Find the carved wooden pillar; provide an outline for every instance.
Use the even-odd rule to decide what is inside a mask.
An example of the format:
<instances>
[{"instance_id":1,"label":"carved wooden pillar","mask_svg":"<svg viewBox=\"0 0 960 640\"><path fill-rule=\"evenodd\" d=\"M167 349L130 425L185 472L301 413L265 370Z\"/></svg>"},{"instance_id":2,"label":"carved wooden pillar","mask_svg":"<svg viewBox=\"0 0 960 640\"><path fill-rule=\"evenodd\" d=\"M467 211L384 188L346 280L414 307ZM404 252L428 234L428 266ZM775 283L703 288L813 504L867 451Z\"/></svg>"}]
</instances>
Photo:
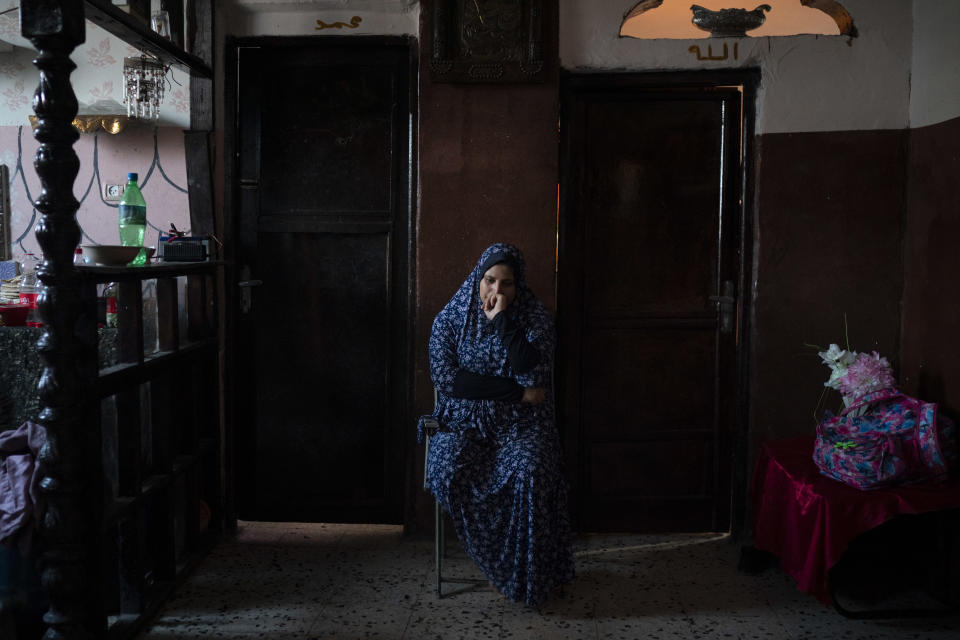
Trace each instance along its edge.
<instances>
[{"instance_id":1,"label":"carved wooden pillar","mask_svg":"<svg viewBox=\"0 0 960 640\"><path fill-rule=\"evenodd\" d=\"M214 78L202 77L191 71L190 80L190 131L185 131L186 163L189 193L190 225L193 235L216 234L214 189L212 179L213 158L211 152L215 146L214 133ZM215 70L214 44L215 0L191 0L189 8L188 24L192 27L188 36L188 49Z\"/></svg>"},{"instance_id":2,"label":"carved wooden pillar","mask_svg":"<svg viewBox=\"0 0 960 640\"><path fill-rule=\"evenodd\" d=\"M47 428L47 441L40 453L41 495L40 576L50 604L44 618L47 640L100 638L105 632L105 619L101 612L98 549L101 508L99 434L89 406L96 369L96 329L82 305L80 281L71 260L81 235L76 219L77 202L72 193L80 163L72 147L79 135L71 124L79 106L70 82L70 74L75 67L69 55L85 38L83 0L21 0L21 32L40 52L33 62L41 73L33 104L39 122L34 134L40 144L33 162L41 183L41 193L34 204L42 216L37 227L37 238L45 257L37 272L42 284L38 302L45 329L38 344L44 365L39 386L40 406L39 422Z\"/></svg>"}]
</instances>

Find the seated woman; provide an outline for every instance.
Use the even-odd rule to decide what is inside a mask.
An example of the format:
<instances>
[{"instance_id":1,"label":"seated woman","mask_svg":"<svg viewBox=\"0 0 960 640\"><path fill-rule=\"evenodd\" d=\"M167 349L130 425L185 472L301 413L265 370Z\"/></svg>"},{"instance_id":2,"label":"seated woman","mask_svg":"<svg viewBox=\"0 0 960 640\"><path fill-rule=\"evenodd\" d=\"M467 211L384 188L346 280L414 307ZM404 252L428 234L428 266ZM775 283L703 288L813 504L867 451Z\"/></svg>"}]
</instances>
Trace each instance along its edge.
<instances>
[{"instance_id":1,"label":"seated woman","mask_svg":"<svg viewBox=\"0 0 960 640\"><path fill-rule=\"evenodd\" d=\"M493 585L509 599L539 607L553 587L572 581L574 574L566 493L563 479L560 443L555 425L551 381L555 335L550 315L525 284L523 258L516 246L499 243L486 248L474 270L435 319L429 343L431 376L438 394L434 417L445 430L432 439L427 464L427 486L452 518L458 537L466 550Z\"/></svg>"}]
</instances>

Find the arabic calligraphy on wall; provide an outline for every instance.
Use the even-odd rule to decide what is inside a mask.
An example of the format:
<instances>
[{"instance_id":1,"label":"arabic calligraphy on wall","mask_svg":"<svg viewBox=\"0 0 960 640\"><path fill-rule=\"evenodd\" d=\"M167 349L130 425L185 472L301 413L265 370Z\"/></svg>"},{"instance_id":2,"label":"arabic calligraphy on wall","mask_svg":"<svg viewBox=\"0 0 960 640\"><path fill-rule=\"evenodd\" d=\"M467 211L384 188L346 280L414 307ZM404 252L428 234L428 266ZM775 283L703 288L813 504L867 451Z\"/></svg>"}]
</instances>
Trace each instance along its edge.
<instances>
[{"instance_id":1,"label":"arabic calligraphy on wall","mask_svg":"<svg viewBox=\"0 0 960 640\"><path fill-rule=\"evenodd\" d=\"M706 60L721 61L731 58L727 43L723 43L723 55L714 55L712 49L712 44L707 45L707 54L703 55L699 45L693 45L688 49L691 53L695 53L697 60ZM732 60L738 60L738 43L734 42L732 50Z\"/></svg>"},{"instance_id":2,"label":"arabic calligraphy on wall","mask_svg":"<svg viewBox=\"0 0 960 640\"><path fill-rule=\"evenodd\" d=\"M348 23L340 21L331 23L327 23L319 19L316 21L317 25L314 30L332 29L331 28L341 29L345 28L352 29L356 29L362 21L361 16L353 16Z\"/></svg>"}]
</instances>

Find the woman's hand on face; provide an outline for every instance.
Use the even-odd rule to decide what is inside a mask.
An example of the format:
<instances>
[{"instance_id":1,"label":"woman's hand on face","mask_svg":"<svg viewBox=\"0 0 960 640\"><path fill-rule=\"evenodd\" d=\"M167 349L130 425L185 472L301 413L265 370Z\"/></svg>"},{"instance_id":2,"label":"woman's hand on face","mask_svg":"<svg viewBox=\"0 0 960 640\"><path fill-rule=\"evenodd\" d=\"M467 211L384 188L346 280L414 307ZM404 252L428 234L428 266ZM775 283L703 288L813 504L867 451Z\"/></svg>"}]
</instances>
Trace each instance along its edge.
<instances>
[{"instance_id":1,"label":"woman's hand on face","mask_svg":"<svg viewBox=\"0 0 960 640\"><path fill-rule=\"evenodd\" d=\"M530 388L524 388L523 395L520 401L536 405L544 402L546 398L545 391L543 388L528 387Z\"/></svg>"},{"instance_id":2,"label":"woman's hand on face","mask_svg":"<svg viewBox=\"0 0 960 640\"><path fill-rule=\"evenodd\" d=\"M507 299L505 295L500 293L492 294L484 301L483 307L483 311L488 320L492 321L496 315L505 309L507 305Z\"/></svg>"}]
</instances>

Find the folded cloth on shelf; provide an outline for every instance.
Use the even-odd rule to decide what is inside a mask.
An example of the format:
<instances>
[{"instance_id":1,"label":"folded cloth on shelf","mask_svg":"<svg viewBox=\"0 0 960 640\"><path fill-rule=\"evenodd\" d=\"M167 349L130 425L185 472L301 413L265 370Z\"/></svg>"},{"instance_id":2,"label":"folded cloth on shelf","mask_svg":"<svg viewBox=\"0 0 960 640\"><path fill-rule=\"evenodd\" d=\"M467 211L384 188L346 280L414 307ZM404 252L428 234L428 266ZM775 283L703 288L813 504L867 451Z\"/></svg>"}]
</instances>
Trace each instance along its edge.
<instances>
[{"instance_id":1,"label":"folded cloth on shelf","mask_svg":"<svg viewBox=\"0 0 960 640\"><path fill-rule=\"evenodd\" d=\"M27 532L32 523L38 496L38 486L39 476L36 462L40 449L46 440L46 432L43 426L27 421L15 430L0 432L0 544L9 544L19 540L21 533ZM20 541L29 540L30 536L26 535Z\"/></svg>"},{"instance_id":2,"label":"folded cloth on shelf","mask_svg":"<svg viewBox=\"0 0 960 640\"><path fill-rule=\"evenodd\" d=\"M19 284L22 276L17 275L7 279L0 280L0 302L14 302L19 301Z\"/></svg>"},{"instance_id":3,"label":"folded cloth on shelf","mask_svg":"<svg viewBox=\"0 0 960 640\"><path fill-rule=\"evenodd\" d=\"M19 267L17 262L13 260L6 260L4 261L0 261L0 279L5 280L13 278L19 274Z\"/></svg>"}]
</instances>

